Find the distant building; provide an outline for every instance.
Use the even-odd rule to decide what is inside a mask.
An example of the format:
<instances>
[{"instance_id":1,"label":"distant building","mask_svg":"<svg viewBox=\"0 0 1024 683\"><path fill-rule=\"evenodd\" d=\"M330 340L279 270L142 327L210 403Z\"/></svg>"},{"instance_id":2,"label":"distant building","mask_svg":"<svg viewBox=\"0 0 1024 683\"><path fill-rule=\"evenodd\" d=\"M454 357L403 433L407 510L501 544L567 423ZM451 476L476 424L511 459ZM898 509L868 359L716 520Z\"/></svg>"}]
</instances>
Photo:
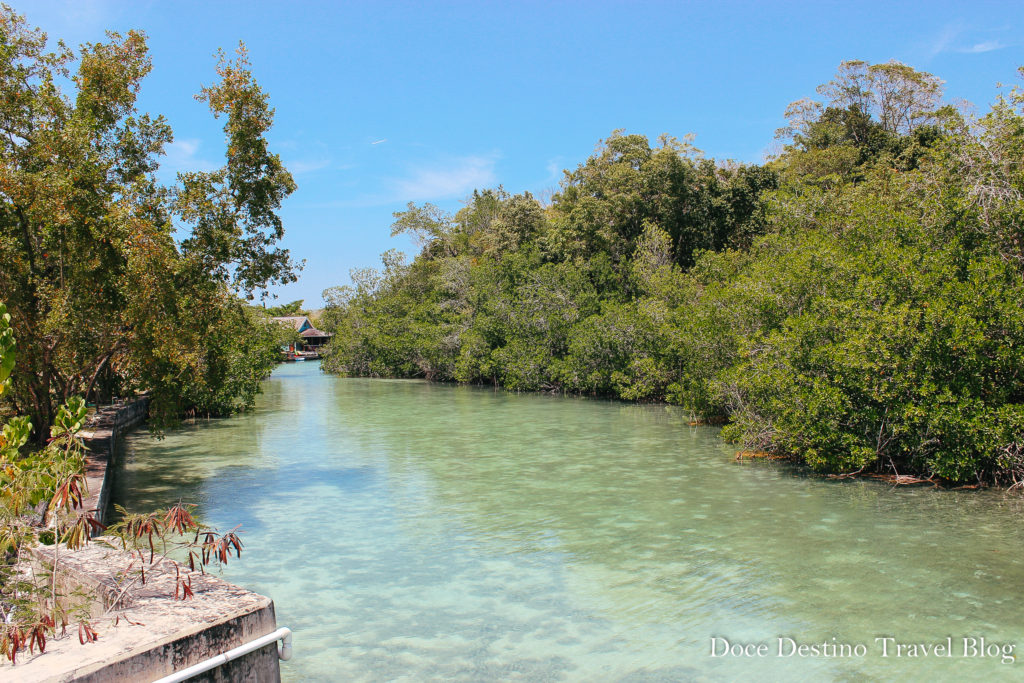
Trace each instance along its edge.
<instances>
[{"instance_id":1,"label":"distant building","mask_svg":"<svg viewBox=\"0 0 1024 683\"><path fill-rule=\"evenodd\" d=\"M280 317L272 317L271 320L283 325L291 326L301 335L302 341L283 349L289 355L306 352L316 352L334 335L315 328L307 316L284 316Z\"/></svg>"}]
</instances>

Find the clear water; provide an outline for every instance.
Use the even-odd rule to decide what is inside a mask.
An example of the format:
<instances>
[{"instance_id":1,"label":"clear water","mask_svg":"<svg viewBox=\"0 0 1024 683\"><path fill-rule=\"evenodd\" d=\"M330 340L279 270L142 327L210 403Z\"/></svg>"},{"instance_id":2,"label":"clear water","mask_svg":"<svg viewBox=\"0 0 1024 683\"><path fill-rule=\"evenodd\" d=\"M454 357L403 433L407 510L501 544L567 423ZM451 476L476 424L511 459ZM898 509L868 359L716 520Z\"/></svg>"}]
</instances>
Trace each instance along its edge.
<instances>
[{"instance_id":1,"label":"clear water","mask_svg":"<svg viewBox=\"0 0 1024 683\"><path fill-rule=\"evenodd\" d=\"M204 519L222 528L243 524L246 553L223 573L227 579L274 598L279 622L295 630L295 659L282 665L285 680L528 680L532 681L1018 679L1024 663L1001 663L1001 657L963 657L963 637L980 637L1024 651L1022 499L1002 492L949 491L807 477L785 465L738 462L713 428L689 428L686 414L675 408L501 392L407 381L341 379L320 374L316 363L282 365L266 383L255 412L233 419L194 423L157 441L140 432L127 439L127 464L114 498L132 510L146 510L182 499L197 503ZM778 637L866 645L864 657L778 657ZM880 656L882 635L904 642L953 643L952 657ZM711 637L768 645L765 657L710 657Z\"/></svg>"}]
</instances>

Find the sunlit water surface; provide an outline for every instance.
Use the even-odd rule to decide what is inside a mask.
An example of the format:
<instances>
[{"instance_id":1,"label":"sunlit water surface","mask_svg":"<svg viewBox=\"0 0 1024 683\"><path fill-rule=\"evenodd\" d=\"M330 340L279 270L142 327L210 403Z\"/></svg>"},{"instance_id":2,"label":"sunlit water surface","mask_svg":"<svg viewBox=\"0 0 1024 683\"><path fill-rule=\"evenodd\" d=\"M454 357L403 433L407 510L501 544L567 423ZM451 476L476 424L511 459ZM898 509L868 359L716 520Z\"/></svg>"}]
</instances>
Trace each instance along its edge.
<instances>
[{"instance_id":1,"label":"sunlit water surface","mask_svg":"<svg viewBox=\"0 0 1024 683\"><path fill-rule=\"evenodd\" d=\"M282 365L267 382L254 412L230 419L196 422L155 441L142 431L127 439L127 462L114 498L134 512L191 500L205 520L223 529L242 523L246 552L224 571L224 578L274 598L279 623L295 631L295 658L281 665L286 680L630 680L820 679L841 680L1019 678L1024 664L961 655L964 636L1015 644L1024 656L1022 499L999 492L949 491L807 477L785 465L736 462L713 428L692 428L680 409L402 381L342 379L320 374L317 363ZM802 643L865 643L866 657L778 657L780 635ZM953 638L953 657L882 657L878 636L931 643ZM765 657L710 657L712 636L769 644Z\"/></svg>"}]
</instances>

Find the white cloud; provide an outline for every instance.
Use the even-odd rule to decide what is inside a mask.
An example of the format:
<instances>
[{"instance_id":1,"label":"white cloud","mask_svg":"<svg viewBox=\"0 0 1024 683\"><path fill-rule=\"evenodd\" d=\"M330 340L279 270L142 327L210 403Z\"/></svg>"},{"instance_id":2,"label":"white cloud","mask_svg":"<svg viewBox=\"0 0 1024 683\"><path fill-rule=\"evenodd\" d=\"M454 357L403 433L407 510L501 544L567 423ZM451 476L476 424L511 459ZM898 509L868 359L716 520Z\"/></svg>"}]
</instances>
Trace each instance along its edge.
<instances>
[{"instance_id":1,"label":"white cloud","mask_svg":"<svg viewBox=\"0 0 1024 683\"><path fill-rule=\"evenodd\" d=\"M1007 47L999 41L995 40L978 43L968 48L962 48L958 50L960 52L974 54L983 53L998 50Z\"/></svg>"},{"instance_id":2,"label":"white cloud","mask_svg":"<svg viewBox=\"0 0 1024 683\"><path fill-rule=\"evenodd\" d=\"M161 172L173 174L181 172L196 171L207 172L215 170L221 165L200 157L201 140L194 138L178 139L165 146L165 156L161 163Z\"/></svg>"},{"instance_id":3,"label":"white cloud","mask_svg":"<svg viewBox=\"0 0 1024 683\"><path fill-rule=\"evenodd\" d=\"M555 157L546 163L546 170L548 174L547 181L556 181L561 179L563 170L562 157Z\"/></svg>"},{"instance_id":4,"label":"white cloud","mask_svg":"<svg viewBox=\"0 0 1024 683\"><path fill-rule=\"evenodd\" d=\"M949 50L956 39L963 31L962 27L958 24L949 24L943 28L941 32L932 40L928 50L930 58Z\"/></svg>"},{"instance_id":5,"label":"white cloud","mask_svg":"<svg viewBox=\"0 0 1024 683\"><path fill-rule=\"evenodd\" d=\"M979 32L974 30L969 31L960 21L946 25L931 41L927 46L928 58L934 58L940 54L952 52L964 54L979 54L1006 48L1005 44L998 40L984 40L967 46L963 46L969 37L965 34Z\"/></svg>"},{"instance_id":6,"label":"white cloud","mask_svg":"<svg viewBox=\"0 0 1024 683\"><path fill-rule=\"evenodd\" d=\"M490 155L477 155L453 158L426 166L413 167L405 178L389 178L369 179L375 190L342 199L307 204L306 208L328 209L377 207L409 202L433 201L466 197L475 189L482 189L496 186L495 165L501 155L494 153ZM343 169L351 166L331 166Z\"/></svg>"},{"instance_id":7,"label":"white cloud","mask_svg":"<svg viewBox=\"0 0 1024 683\"><path fill-rule=\"evenodd\" d=\"M410 177L393 181L394 192L401 201L417 201L450 198L468 194L471 190L491 186L495 181L494 167L498 157L493 156L471 156L460 158L442 166L414 169Z\"/></svg>"},{"instance_id":8,"label":"white cloud","mask_svg":"<svg viewBox=\"0 0 1024 683\"><path fill-rule=\"evenodd\" d=\"M285 167L292 173L296 175L313 172L327 168L331 163L330 159L313 159L309 160L295 160L286 162Z\"/></svg>"}]
</instances>

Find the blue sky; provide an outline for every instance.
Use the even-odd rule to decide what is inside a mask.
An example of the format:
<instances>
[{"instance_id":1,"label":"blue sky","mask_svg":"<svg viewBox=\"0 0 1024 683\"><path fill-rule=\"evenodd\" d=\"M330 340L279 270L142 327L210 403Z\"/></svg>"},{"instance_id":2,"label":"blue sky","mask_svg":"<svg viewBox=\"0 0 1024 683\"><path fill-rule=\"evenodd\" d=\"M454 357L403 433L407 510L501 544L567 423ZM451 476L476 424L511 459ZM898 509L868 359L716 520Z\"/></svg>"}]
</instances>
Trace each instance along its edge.
<instances>
[{"instance_id":1,"label":"blue sky","mask_svg":"<svg viewBox=\"0 0 1024 683\"><path fill-rule=\"evenodd\" d=\"M148 34L155 69L142 87L141 109L166 115L176 135L162 168L167 179L179 170L215 168L222 163L223 143L219 125L191 95L214 78L214 50L246 41L257 80L269 94L278 117L270 138L300 187L284 204L285 246L307 265L298 282L277 291L281 302L301 298L315 308L325 287L347 283L350 268L379 264L378 255L389 247L415 253L407 239L389 237L392 214L408 201L431 202L454 211L474 188L502 185L512 193L527 190L544 197L557 189L562 169L575 167L615 128L650 136L696 134L695 144L711 157L758 163L769 150L787 103L813 93L844 58L878 62L897 59L945 79L947 99L971 100L983 112L997 93L996 82L1017 83L1016 68L1024 63L1024 13L1019 2L531 2L135 2L108 0L14 0L13 6L52 36L74 44L102 39L104 29L140 29Z\"/></svg>"}]
</instances>

